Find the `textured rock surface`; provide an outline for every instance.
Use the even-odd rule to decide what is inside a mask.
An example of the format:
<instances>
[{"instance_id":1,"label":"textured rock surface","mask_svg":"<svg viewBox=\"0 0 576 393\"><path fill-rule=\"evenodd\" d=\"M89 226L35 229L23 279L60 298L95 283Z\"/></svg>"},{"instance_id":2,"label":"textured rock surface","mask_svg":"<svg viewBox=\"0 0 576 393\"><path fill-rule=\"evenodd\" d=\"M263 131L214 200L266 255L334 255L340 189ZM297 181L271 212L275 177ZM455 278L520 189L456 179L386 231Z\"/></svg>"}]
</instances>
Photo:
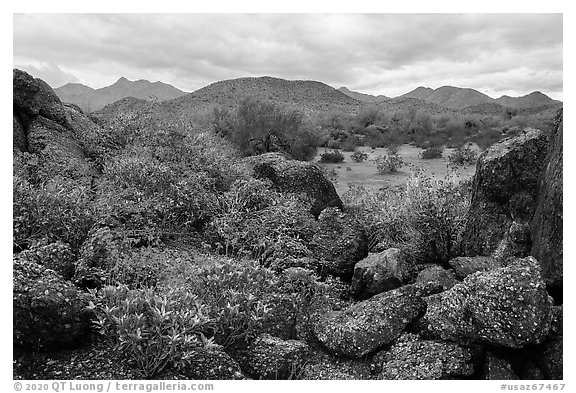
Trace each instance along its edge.
<instances>
[{"instance_id":1,"label":"textured rock surface","mask_svg":"<svg viewBox=\"0 0 576 393\"><path fill-rule=\"evenodd\" d=\"M246 350L246 354L242 356L241 362L249 375L256 379L292 379L299 375L301 369L307 358L308 352L308 345L302 341L292 340L285 340L266 334L262 334L251 343Z\"/></svg>"},{"instance_id":2,"label":"textured rock surface","mask_svg":"<svg viewBox=\"0 0 576 393\"><path fill-rule=\"evenodd\" d=\"M431 330L446 339L461 343L486 343L513 348L520 348L530 344L538 344L544 340L550 329L552 317L552 300L547 294L541 276L538 262L532 257L517 260L510 266L468 276L463 283L456 285L450 290L428 298L428 308L425 316Z\"/></svg>"},{"instance_id":3,"label":"textured rock surface","mask_svg":"<svg viewBox=\"0 0 576 393\"><path fill-rule=\"evenodd\" d=\"M18 254L18 258L26 261L33 262L53 270L59 274L64 278L68 280L74 275L75 263L75 257L69 245L60 241L55 242L43 241L32 244L30 248Z\"/></svg>"},{"instance_id":4,"label":"textured rock surface","mask_svg":"<svg viewBox=\"0 0 576 393\"><path fill-rule=\"evenodd\" d=\"M471 375L474 371L471 361L473 356L469 350L454 343L437 341L421 340L416 334L405 333L393 344L391 348L382 354L382 371L379 379L396 380L432 380L445 379L451 377L462 377Z\"/></svg>"},{"instance_id":5,"label":"textured rock surface","mask_svg":"<svg viewBox=\"0 0 576 393\"><path fill-rule=\"evenodd\" d=\"M554 318L551 333L549 337L537 351L537 362L544 374L549 379L559 380L563 379L563 307L554 307Z\"/></svg>"},{"instance_id":6,"label":"textured rock surface","mask_svg":"<svg viewBox=\"0 0 576 393\"><path fill-rule=\"evenodd\" d=\"M534 211L534 205L538 191L538 185L548 146L548 138L541 130L527 129L523 134L505 140L494 145L484 152L479 158L473 182L473 192L464 235L465 253L470 256L481 255L489 255L495 250L513 221L530 221Z\"/></svg>"},{"instance_id":7,"label":"textured rock surface","mask_svg":"<svg viewBox=\"0 0 576 393\"><path fill-rule=\"evenodd\" d=\"M60 348L76 344L88 332L91 316L86 309L88 305L88 297L53 271L32 262L15 259L13 265L13 284L13 339L15 344L31 348Z\"/></svg>"},{"instance_id":8,"label":"textured rock surface","mask_svg":"<svg viewBox=\"0 0 576 393\"><path fill-rule=\"evenodd\" d=\"M314 334L329 350L336 354L354 357L361 357L396 339L410 322L425 310L426 304L420 297L418 292L414 286L405 286L397 289L379 294L369 299L351 306L341 311L330 312L317 319L313 325Z\"/></svg>"},{"instance_id":9,"label":"textured rock surface","mask_svg":"<svg viewBox=\"0 0 576 393\"><path fill-rule=\"evenodd\" d=\"M449 265L454 271L457 277L461 280L474 273L479 272L491 270L502 267L502 263L495 259L496 258L488 257L476 256L478 257L456 257L449 261Z\"/></svg>"},{"instance_id":10,"label":"textured rock surface","mask_svg":"<svg viewBox=\"0 0 576 393\"><path fill-rule=\"evenodd\" d=\"M24 152L28 150L27 144L27 140L26 133L23 126L21 122L17 116L13 115L13 151L20 151Z\"/></svg>"},{"instance_id":11,"label":"textured rock surface","mask_svg":"<svg viewBox=\"0 0 576 393\"><path fill-rule=\"evenodd\" d=\"M455 274L452 270L448 270L438 265L434 265L427 268L419 272L416 279L416 283L427 283L431 282L440 284L443 290L447 290L451 288L459 282Z\"/></svg>"},{"instance_id":12,"label":"textured rock surface","mask_svg":"<svg viewBox=\"0 0 576 393\"><path fill-rule=\"evenodd\" d=\"M370 254L364 259L358 262L354 267L354 274L352 279L351 290L352 294L358 298L365 299L382 292L397 288L404 284L407 284L414 276L416 269L415 265L398 249L391 248L380 253Z\"/></svg>"},{"instance_id":13,"label":"textured rock surface","mask_svg":"<svg viewBox=\"0 0 576 393\"><path fill-rule=\"evenodd\" d=\"M219 347L205 349L201 348L196 349L190 353L185 367L178 371L184 378L190 380L236 380L245 378L238 363Z\"/></svg>"},{"instance_id":14,"label":"textured rock surface","mask_svg":"<svg viewBox=\"0 0 576 393\"><path fill-rule=\"evenodd\" d=\"M532 237L533 241L532 254L541 263L545 280L548 286L555 288L561 292L563 276L563 116L561 112L557 118L549 156L547 158L541 184L541 191L539 196L532 226Z\"/></svg>"},{"instance_id":15,"label":"textured rock surface","mask_svg":"<svg viewBox=\"0 0 576 393\"><path fill-rule=\"evenodd\" d=\"M325 273L346 277L351 277L354 271L354 267L356 263L364 258L368 255L368 239L363 229L359 223L349 215L341 212L337 208L329 207L322 211L319 217L319 227L310 244L310 246L316 258L323 261Z\"/></svg>"},{"instance_id":16,"label":"textured rock surface","mask_svg":"<svg viewBox=\"0 0 576 393\"><path fill-rule=\"evenodd\" d=\"M309 197L313 203L311 212L317 217L323 209L329 206L342 208L342 202L337 194L333 184L325 177L321 170L317 165L312 163L286 159L283 155L276 153L269 153L246 159L246 162L253 167L254 175L257 178L269 179L273 184L275 188L282 192L297 193L302 193Z\"/></svg>"},{"instance_id":17,"label":"textured rock surface","mask_svg":"<svg viewBox=\"0 0 576 393\"><path fill-rule=\"evenodd\" d=\"M512 369L512 367L509 361L500 357L489 351L486 355L484 375L484 379L491 380L515 380L519 379Z\"/></svg>"}]
</instances>

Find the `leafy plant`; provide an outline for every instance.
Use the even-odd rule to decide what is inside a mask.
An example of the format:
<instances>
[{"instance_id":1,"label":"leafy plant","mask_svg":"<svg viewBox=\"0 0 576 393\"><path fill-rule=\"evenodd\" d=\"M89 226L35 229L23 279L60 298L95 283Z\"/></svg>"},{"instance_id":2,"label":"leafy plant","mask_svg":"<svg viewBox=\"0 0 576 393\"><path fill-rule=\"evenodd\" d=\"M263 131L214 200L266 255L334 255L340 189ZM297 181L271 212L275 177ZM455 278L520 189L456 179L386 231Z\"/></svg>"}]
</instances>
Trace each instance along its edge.
<instances>
[{"instance_id":1,"label":"leafy plant","mask_svg":"<svg viewBox=\"0 0 576 393\"><path fill-rule=\"evenodd\" d=\"M344 161L344 155L338 150L335 149L331 151L326 151L320 155L320 162L325 163L339 163Z\"/></svg>"},{"instance_id":2,"label":"leafy plant","mask_svg":"<svg viewBox=\"0 0 576 393\"><path fill-rule=\"evenodd\" d=\"M404 160L396 154L390 154L385 156L379 155L374 161L376 165L377 169L380 174L383 174L391 172L396 172L401 167L405 164Z\"/></svg>"}]
</instances>

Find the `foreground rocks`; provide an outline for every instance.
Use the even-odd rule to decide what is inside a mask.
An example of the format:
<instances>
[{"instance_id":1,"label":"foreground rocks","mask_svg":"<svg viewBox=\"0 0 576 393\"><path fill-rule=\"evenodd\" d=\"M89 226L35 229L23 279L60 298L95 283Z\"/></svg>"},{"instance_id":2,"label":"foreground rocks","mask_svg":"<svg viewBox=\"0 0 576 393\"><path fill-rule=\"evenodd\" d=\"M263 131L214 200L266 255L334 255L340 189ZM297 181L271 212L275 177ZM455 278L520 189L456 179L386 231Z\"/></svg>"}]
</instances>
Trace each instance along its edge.
<instances>
[{"instance_id":1,"label":"foreground rocks","mask_svg":"<svg viewBox=\"0 0 576 393\"><path fill-rule=\"evenodd\" d=\"M421 340L417 335L406 333L399 338L388 351L384 352L382 358L382 370L379 379L396 380L434 380L470 376L474 371L471 351L454 343L437 341Z\"/></svg>"},{"instance_id":2,"label":"foreground rocks","mask_svg":"<svg viewBox=\"0 0 576 393\"><path fill-rule=\"evenodd\" d=\"M427 283L436 283L441 286L443 291L451 288L455 285L459 283L454 272L450 270L445 269L438 265L434 265L427 268L419 272L416 279L416 283L426 284Z\"/></svg>"},{"instance_id":3,"label":"foreground rocks","mask_svg":"<svg viewBox=\"0 0 576 393\"><path fill-rule=\"evenodd\" d=\"M354 265L354 274L352 280L351 291L354 296L361 299L365 299L382 292L394 289L408 283L413 277L416 270L414 263L409 260L399 249L391 248L380 253L371 254L367 257Z\"/></svg>"},{"instance_id":4,"label":"foreground rocks","mask_svg":"<svg viewBox=\"0 0 576 393\"><path fill-rule=\"evenodd\" d=\"M464 236L465 252L467 256L488 255L495 251L513 222L520 226L522 221L529 222L534 214L534 208L538 193L538 185L548 146L548 138L544 132L533 129L527 129L524 133L516 137L507 139L494 145L484 152L479 158L474 178L472 198Z\"/></svg>"},{"instance_id":5,"label":"foreground rocks","mask_svg":"<svg viewBox=\"0 0 576 393\"><path fill-rule=\"evenodd\" d=\"M336 207L342 210L342 202L337 194L333 184L325 177L321 170L316 164L294 160L290 160L278 153L267 153L258 156L247 158L246 163L253 168L254 177L261 179L269 179L279 192L298 193L305 194L313 203L311 211L316 217L327 207Z\"/></svg>"},{"instance_id":6,"label":"foreground rocks","mask_svg":"<svg viewBox=\"0 0 576 393\"><path fill-rule=\"evenodd\" d=\"M541 180L540 191L532 224L532 234L533 243L531 253L541 264L546 284L561 295L562 290L563 272L563 116L561 111L556 120L556 124L549 154L546 160Z\"/></svg>"},{"instance_id":7,"label":"foreground rocks","mask_svg":"<svg viewBox=\"0 0 576 393\"><path fill-rule=\"evenodd\" d=\"M88 301L87 296L56 273L35 263L15 258L13 265L14 282L13 297L13 334L14 344L34 349L43 348L58 348L67 347L77 344L84 335L88 332L91 314L87 311Z\"/></svg>"},{"instance_id":8,"label":"foreground rocks","mask_svg":"<svg viewBox=\"0 0 576 393\"><path fill-rule=\"evenodd\" d=\"M476 256L478 257L457 257L450 260L449 263L450 266L454 271L458 279L462 280L473 273L486 271L491 270L502 267L502 263L492 257Z\"/></svg>"},{"instance_id":9,"label":"foreground rocks","mask_svg":"<svg viewBox=\"0 0 576 393\"><path fill-rule=\"evenodd\" d=\"M484 343L512 348L520 348L530 344L539 344L544 340L550 329L552 318L552 300L548 295L541 277L538 262L532 257L517 260L510 266L468 276L463 283L455 286L450 290L428 298L428 308L425 316L431 330L442 338L464 344L475 343Z\"/></svg>"},{"instance_id":10,"label":"foreground rocks","mask_svg":"<svg viewBox=\"0 0 576 393\"><path fill-rule=\"evenodd\" d=\"M351 306L341 311L335 311L327 313L316 320L313 325L313 332L318 339L327 349L336 354L354 357L361 357L391 342L400 336L405 327L420 314L425 311L426 304L420 297L416 288L412 286L407 286L379 294L369 299Z\"/></svg>"},{"instance_id":11,"label":"foreground rocks","mask_svg":"<svg viewBox=\"0 0 576 393\"><path fill-rule=\"evenodd\" d=\"M214 347L210 348L199 348L195 349L189 353L185 365L178 370L179 376L189 380L234 380L245 379L239 364L220 347ZM167 374L171 373L168 369Z\"/></svg>"}]
</instances>

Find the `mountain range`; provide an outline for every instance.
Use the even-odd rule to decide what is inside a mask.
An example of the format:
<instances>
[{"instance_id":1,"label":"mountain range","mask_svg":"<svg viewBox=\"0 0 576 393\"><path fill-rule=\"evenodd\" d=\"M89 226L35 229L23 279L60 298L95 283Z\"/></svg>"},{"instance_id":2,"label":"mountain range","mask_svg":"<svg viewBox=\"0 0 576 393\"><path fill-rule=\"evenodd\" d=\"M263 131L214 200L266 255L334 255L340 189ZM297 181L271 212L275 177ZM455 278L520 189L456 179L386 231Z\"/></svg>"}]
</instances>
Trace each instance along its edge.
<instances>
[{"instance_id":1,"label":"mountain range","mask_svg":"<svg viewBox=\"0 0 576 393\"><path fill-rule=\"evenodd\" d=\"M59 98L64 102L76 104L85 112L90 112L102 109L106 105L127 97L132 97L152 101L163 101L173 99L188 94L173 86L162 82L151 82L144 80L131 81L122 76L121 78L113 84L99 89L94 89L79 83L70 83L54 89Z\"/></svg>"}]
</instances>

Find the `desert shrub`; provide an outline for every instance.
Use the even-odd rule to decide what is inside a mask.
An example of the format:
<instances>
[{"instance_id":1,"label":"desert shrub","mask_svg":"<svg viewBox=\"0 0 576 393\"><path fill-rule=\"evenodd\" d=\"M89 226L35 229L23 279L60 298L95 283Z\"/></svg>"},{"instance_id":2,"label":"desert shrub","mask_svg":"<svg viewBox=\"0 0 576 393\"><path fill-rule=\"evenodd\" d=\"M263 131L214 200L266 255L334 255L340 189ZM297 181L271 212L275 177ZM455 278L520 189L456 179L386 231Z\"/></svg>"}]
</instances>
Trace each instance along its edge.
<instances>
[{"instance_id":1,"label":"desert shrub","mask_svg":"<svg viewBox=\"0 0 576 393\"><path fill-rule=\"evenodd\" d=\"M300 112L282 107L272 102L263 101L252 98L243 99L234 113L218 110L214 112L214 128L217 134L227 138L235 144L244 156L256 155L269 152L284 152L299 160L310 160L315 156L319 141L311 129L312 127Z\"/></svg>"},{"instance_id":2,"label":"desert shrub","mask_svg":"<svg viewBox=\"0 0 576 393\"><path fill-rule=\"evenodd\" d=\"M95 313L94 328L108 340L114 350L120 354L132 365L137 368L147 377L152 377L169 365L177 368L185 362L194 348L209 346L213 343L205 337L212 337L215 327L214 320L209 316L206 308L190 290L181 288L169 288L160 290L146 289L130 289L126 286L108 286L96 291L90 291L92 298L90 309Z\"/></svg>"},{"instance_id":3,"label":"desert shrub","mask_svg":"<svg viewBox=\"0 0 576 393\"><path fill-rule=\"evenodd\" d=\"M351 155L351 159L355 162L359 163L364 161L368 158L368 154L361 151L356 151Z\"/></svg>"},{"instance_id":4,"label":"desert shrub","mask_svg":"<svg viewBox=\"0 0 576 393\"><path fill-rule=\"evenodd\" d=\"M362 143L360 139L356 136L352 135L347 138L344 141L342 145L342 150L348 152L353 152L357 147L362 145Z\"/></svg>"},{"instance_id":5,"label":"desert shrub","mask_svg":"<svg viewBox=\"0 0 576 393\"><path fill-rule=\"evenodd\" d=\"M51 242L46 238L33 242L30 248L18 254L19 258L36 263L50 269L54 270L66 279L70 279L74 273L74 265L76 258L69 245L60 241Z\"/></svg>"},{"instance_id":6,"label":"desert shrub","mask_svg":"<svg viewBox=\"0 0 576 393\"><path fill-rule=\"evenodd\" d=\"M406 187L371 193L362 187L352 186L344 196L344 201L349 212L358 218L365 228L370 238L370 250L394 247L402 249L418 263L438 263L445 264L453 257L460 255L465 216L469 205L469 189L452 178L436 181L417 172L412 175Z\"/></svg>"},{"instance_id":7,"label":"desert shrub","mask_svg":"<svg viewBox=\"0 0 576 393\"><path fill-rule=\"evenodd\" d=\"M371 125L379 124L385 122L385 115L375 106L369 106L358 113L354 118L354 123L357 128L365 128Z\"/></svg>"},{"instance_id":8,"label":"desert shrub","mask_svg":"<svg viewBox=\"0 0 576 393\"><path fill-rule=\"evenodd\" d=\"M339 163L344 161L344 156L340 151L335 149L336 150L328 151L323 152L320 157L320 162L325 163Z\"/></svg>"},{"instance_id":9,"label":"desert shrub","mask_svg":"<svg viewBox=\"0 0 576 393\"><path fill-rule=\"evenodd\" d=\"M476 165L477 156L476 152L469 146L461 146L455 150L449 157L449 161L450 165L456 167L461 166Z\"/></svg>"},{"instance_id":10,"label":"desert shrub","mask_svg":"<svg viewBox=\"0 0 576 393\"><path fill-rule=\"evenodd\" d=\"M24 249L34 241L45 238L51 242L61 241L70 245L73 252L77 251L84 240L94 221L94 212L90 190L69 179L59 177L34 185L21 176L14 176L13 181L13 242L15 249Z\"/></svg>"},{"instance_id":11,"label":"desert shrub","mask_svg":"<svg viewBox=\"0 0 576 393\"><path fill-rule=\"evenodd\" d=\"M432 159L441 158L443 153L443 149L440 147L428 147L420 153L421 158L424 159Z\"/></svg>"},{"instance_id":12,"label":"desert shrub","mask_svg":"<svg viewBox=\"0 0 576 393\"><path fill-rule=\"evenodd\" d=\"M472 138L474 142L478 144L481 149L486 149L503 138L503 134L501 129L493 128L487 128L489 129L484 129L480 131Z\"/></svg>"},{"instance_id":13,"label":"desert shrub","mask_svg":"<svg viewBox=\"0 0 576 393\"><path fill-rule=\"evenodd\" d=\"M383 174L391 172L395 172L401 167L405 164L402 158L396 154L391 154L383 156L379 156L374 160L378 171L381 174Z\"/></svg>"}]
</instances>

